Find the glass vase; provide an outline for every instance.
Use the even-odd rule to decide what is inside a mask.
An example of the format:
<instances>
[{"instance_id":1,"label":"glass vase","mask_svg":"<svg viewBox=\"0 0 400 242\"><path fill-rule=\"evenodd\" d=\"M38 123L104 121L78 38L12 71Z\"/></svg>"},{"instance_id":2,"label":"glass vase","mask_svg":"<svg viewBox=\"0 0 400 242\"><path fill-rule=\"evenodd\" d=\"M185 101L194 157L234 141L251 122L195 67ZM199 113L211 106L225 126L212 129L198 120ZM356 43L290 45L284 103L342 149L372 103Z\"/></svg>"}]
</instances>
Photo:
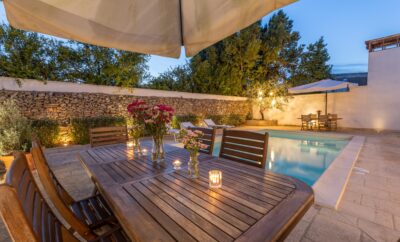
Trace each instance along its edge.
<instances>
[{"instance_id":1,"label":"glass vase","mask_svg":"<svg viewBox=\"0 0 400 242\"><path fill-rule=\"evenodd\" d=\"M194 179L200 178L199 177L199 159L198 161L199 152L190 151L190 158L188 164L188 170L189 178Z\"/></svg>"},{"instance_id":2,"label":"glass vase","mask_svg":"<svg viewBox=\"0 0 400 242\"><path fill-rule=\"evenodd\" d=\"M152 154L151 158L154 165L159 164L157 165L165 166L164 148L163 139L163 135L152 136L153 140L152 147Z\"/></svg>"},{"instance_id":3,"label":"glass vase","mask_svg":"<svg viewBox=\"0 0 400 242\"><path fill-rule=\"evenodd\" d=\"M140 139L138 138L134 138L134 153L140 155L142 155L141 145L140 143Z\"/></svg>"}]
</instances>

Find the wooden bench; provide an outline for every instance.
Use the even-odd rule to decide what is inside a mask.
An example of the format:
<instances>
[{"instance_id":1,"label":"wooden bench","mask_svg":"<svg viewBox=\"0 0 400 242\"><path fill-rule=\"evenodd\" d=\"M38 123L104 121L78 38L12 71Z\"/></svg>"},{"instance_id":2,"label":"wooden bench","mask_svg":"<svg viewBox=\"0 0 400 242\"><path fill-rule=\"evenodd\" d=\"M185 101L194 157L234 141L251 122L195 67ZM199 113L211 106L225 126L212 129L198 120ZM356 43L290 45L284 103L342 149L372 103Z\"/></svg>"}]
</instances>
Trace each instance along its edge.
<instances>
[{"instance_id":1,"label":"wooden bench","mask_svg":"<svg viewBox=\"0 0 400 242\"><path fill-rule=\"evenodd\" d=\"M243 163L262 168L265 168L267 156L268 144L268 140L269 136L268 133L262 134L253 132L237 130L232 130L224 129L223 134L220 152L220 157L223 158L238 162Z\"/></svg>"},{"instance_id":2,"label":"wooden bench","mask_svg":"<svg viewBox=\"0 0 400 242\"><path fill-rule=\"evenodd\" d=\"M125 126L120 126L118 127L104 127L94 128L90 129L90 143L92 147L102 146L105 145L123 143L128 141L128 136L127 127Z\"/></svg>"},{"instance_id":3,"label":"wooden bench","mask_svg":"<svg viewBox=\"0 0 400 242\"><path fill-rule=\"evenodd\" d=\"M189 127L189 130L194 131L200 131L203 133L203 137L200 139L201 143L202 143L208 146L204 149L201 149L200 152L212 155L214 147L216 132L216 128L211 128L193 127Z\"/></svg>"}]
</instances>

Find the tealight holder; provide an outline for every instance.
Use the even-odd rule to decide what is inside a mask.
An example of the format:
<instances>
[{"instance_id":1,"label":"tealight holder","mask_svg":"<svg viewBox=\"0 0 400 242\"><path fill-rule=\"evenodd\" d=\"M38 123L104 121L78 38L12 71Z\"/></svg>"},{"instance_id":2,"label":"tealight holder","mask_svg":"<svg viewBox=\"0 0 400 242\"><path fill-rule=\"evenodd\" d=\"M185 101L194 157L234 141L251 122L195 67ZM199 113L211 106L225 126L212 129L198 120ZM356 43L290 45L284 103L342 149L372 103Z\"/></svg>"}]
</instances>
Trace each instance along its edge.
<instances>
[{"instance_id":1,"label":"tealight holder","mask_svg":"<svg viewBox=\"0 0 400 242\"><path fill-rule=\"evenodd\" d=\"M174 162L173 160L173 164L172 162L174 170L180 170L181 168L181 164L183 163L179 160L175 160Z\"/></svg>"},{"instance_id":2,"label":"tealight holder","mask_svg":"<svg viewBox=\"0 0 400 242\"><path fill-rule=\"evenodd\" d=\"M219 170L210 170L209 173L209 187L212 188L221 188L222 186L222 172Z\"/></svg>"}]
</instances>

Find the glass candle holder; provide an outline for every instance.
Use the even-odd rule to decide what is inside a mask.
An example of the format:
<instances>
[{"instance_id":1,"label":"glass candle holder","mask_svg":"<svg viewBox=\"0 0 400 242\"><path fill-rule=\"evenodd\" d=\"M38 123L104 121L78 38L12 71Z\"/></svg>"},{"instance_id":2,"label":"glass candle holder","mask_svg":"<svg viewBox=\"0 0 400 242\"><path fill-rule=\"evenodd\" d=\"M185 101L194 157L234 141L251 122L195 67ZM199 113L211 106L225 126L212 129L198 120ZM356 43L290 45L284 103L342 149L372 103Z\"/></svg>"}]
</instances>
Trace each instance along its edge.
<instances>
[{"instance_id":1,"label":"glass candle holder","mask_svg":"<svg viewBox=\"0 0 400 242\"><path fill-rule=\"evenodd\" d=\"M222 172L219 170L213 170L209 171L209 187L212 188L221 188L222 186Z\"/></svg>"},{"instance_id":2,"label":"glass candle holder","mask_svg":"<svg viewBox=\"0 0 400 242\"><path fill-rule=\"evenodd\" d=\"M135 144L133 141L131 141L127 143L127 147L132 148L136 145Z\"/></svg>"},{"instance_id":3,"label":"glass candle holder","mask_svg":"<svg viewBox=\"0 0 400 242\"><path fill-rule=\"evenodd\" d=\"M174 162L173 160L173 166L174 170L180 170L181 168L181 164L183 163L179 160L175 160Z\"/></svg>"}]
</instances>

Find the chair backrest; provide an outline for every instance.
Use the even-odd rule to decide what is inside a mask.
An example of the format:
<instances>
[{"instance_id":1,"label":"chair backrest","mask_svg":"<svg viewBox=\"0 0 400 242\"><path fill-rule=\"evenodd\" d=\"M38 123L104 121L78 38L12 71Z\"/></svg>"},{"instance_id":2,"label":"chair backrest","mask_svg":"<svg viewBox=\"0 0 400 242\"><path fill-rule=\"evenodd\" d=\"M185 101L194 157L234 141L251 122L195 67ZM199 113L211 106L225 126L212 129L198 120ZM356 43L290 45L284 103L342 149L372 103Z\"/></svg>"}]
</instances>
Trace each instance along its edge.
<instances>
[{"instance_id":1,"label":"chair backrest","mask_svg":"<svg viewBox=\"0 0 400 242\"><path fill-rule=\"evenodd\" d=\"M211 119L204 119L204 123L208 126L211 127L209 126L213 127L211 126L216 126L215 122Z\"/></svg>"},{"instance_id":2,"label":"chair backrest","mask_svg":"<svg viewBox=\"0 0 400 242\"><path fill-rule=\"evenodd\" d=\"M307 122L311 120L311 115L301 115L301 117L302 121L303 121Z\"/></svg>"},{"instance_id":3,"label":"chair backrest","mask_svg":"<svg viewBox=\"0 0 400 242\"><path fill-rule=\"evenodd\" d=\"M219 156L230 160L239 162L251 165L258 167L265 168L267 156L268 144L268 139L269 137L268 133L262 134L253 132L237 130L232 130L224 129L223 134L221 147Z\"/></svg>"},{"instance_id":4,"label":"chair backrest","mask_svg":"<svg viewBox=\"0 0 400 242\"><path fill-rule=\"evenodd\" d=\"M338 115L336 114L329 114L329 118L332 119L337 119L338 117Z\"/></svg>"},{"instance_id":5,"label":"chair backrest","mask_svg":"<svg viewBox=\"0 0 400 242\"><path fill-rule=\"evenodd\" d=\"M44 179L45 178L49 178L51 181L50 185L55 189L57 193L61 198L64 203L68 206L75 202L75 201L66 190L59 181L50 167L44 154L40 141L36 138L34 138L36 137L32 138L32 145L31 152L33 163L35 166L40 177Z\"/></svg>"},{"instance_id":6,"label":"chair backrest","mask_svg":"<svg viewBox=\"0 0 400 242\"><path fill-rule=\"evenodd\" d=\"M328 121L328 115L319 115L318 120L320 122L324 122Z\"/></svg>"},{"instance_id":7,"label":"chair backrest","mask_svg":"<svg viewBox=\"0 0 400 242\"><path fill-rule=\"evenodd\" d=\"M69 207L75 201L63 187L58 180L49 166L38 141L34 139L32 142L32 146L31 150L32 158L34 164L38 175L43 187L54 206L68 224L72 226L79 234L85 238L93 238L94 234L92 234L90 228L73 213Z\"/></svg>"},{"instance_id":8,"label":"chair backrest","mask_svg":"<svg viewBox=\"0 0 400 242\"><path fill-rule=\"evenodd\" d=\"M214 128L210 128L194 127L190 127L189 130L194 131L201 131L203 134L202 138L200 140L203 144L207 145L207 148L203 149L200 150L200 152L212 155L214 147L216 133L216 129Z\"/></svg>"},{"instance_id":9,"label":"chair backrest","mask_svg":"<svg viewBox=\"0 0 400 242\"><path fill-rule=\"evenodd\" d=\"M93 147L112 144L124 143L128 141L128 137L127 128L126 126L119 126L117 127L102 127L94 128L90 129L90 143L92 147Z\"/></svg>"},{"instance_id":10,"label":"chair backrest","mask_svg":"<svg viewBox=\"0 0 400 242\"><path fill-rule=\"evenodd\" d=\"M6 183L0 186L0 213L3 219L6 224L13 241L64 241L78 241L73 235L74 229L67 229L53 213L40 191L34 179L24 154L20 153L15 153L16 158L10 168L6 178ZM96 238L93 236L86 238L91 239Z\"/></svg>"},{"instance_id":11,"label":"chair backrest","mask_svg":"<svg viewBox=\"0 0 400 242\"><path fill-rule=\"evenodd\" d=\"M187 129L191 127L195 127L195 125L193 123L189 122L181 122L180 125L181 129Z\"/></svg>"},{"instance_id":12,"label":"chair backrest","mask_svg":"<svg viewBox=\"0 0 400 242\"><path fill-rule=\"evenodd\" d=\"M316 114L310 114L310 119L313 120L314 119L315 121L318 117L318 115Z\"/></svg>"}]
</instances>

